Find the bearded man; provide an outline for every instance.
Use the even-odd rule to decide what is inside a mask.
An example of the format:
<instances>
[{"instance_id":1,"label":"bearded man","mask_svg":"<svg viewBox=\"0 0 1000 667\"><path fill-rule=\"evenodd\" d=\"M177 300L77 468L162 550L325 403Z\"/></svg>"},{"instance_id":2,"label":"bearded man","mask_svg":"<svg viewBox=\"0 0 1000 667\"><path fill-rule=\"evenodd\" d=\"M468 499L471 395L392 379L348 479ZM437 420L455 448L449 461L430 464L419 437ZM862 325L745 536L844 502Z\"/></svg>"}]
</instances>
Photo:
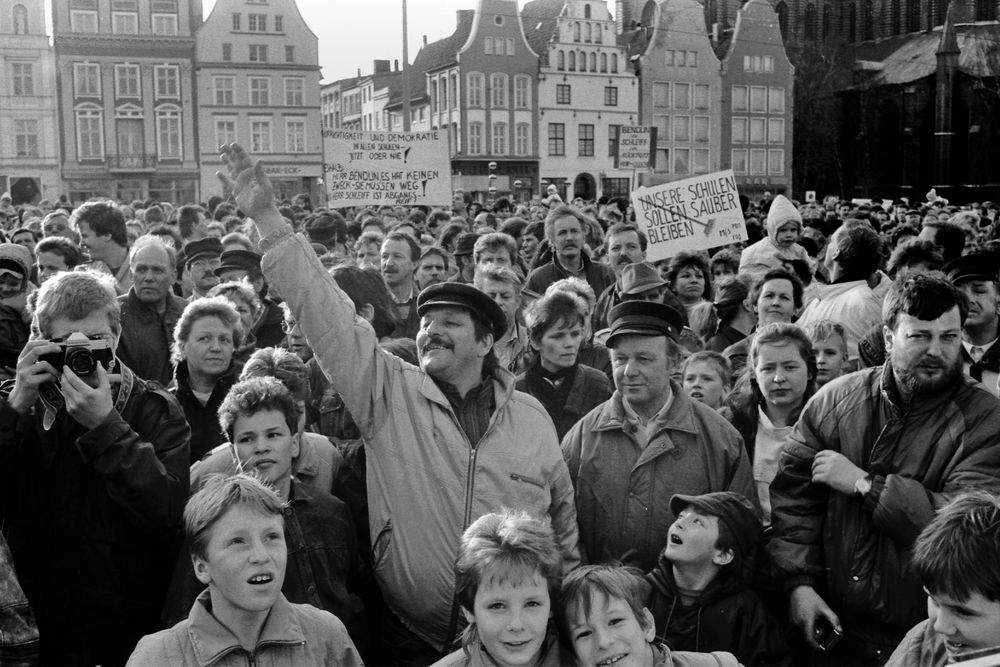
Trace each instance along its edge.
<instances>
[{"instance_id":1,"label":"bearded man","mask_svg":"<svg viewBox=\"0 0 1000 667\"><path fill-rule=\"evenodd\" d=\"M913 541L940 508L958 494L973 489L1000 491L1000 402L981 385L964 375L961 355L963 325L969 309L967 296L939 275L916 274L897 281L888 294L882 310L887 358L885 365L851 374L829 383L807 404L781 456L779 471L770 488L774 534L769 547L779 582L788 594L791 619L815 649L819 635L840 627L845 637L824 656L824 664L883 665L908 628L926 617L926 595L908 560Z\"/></svg>"}]
</instances>

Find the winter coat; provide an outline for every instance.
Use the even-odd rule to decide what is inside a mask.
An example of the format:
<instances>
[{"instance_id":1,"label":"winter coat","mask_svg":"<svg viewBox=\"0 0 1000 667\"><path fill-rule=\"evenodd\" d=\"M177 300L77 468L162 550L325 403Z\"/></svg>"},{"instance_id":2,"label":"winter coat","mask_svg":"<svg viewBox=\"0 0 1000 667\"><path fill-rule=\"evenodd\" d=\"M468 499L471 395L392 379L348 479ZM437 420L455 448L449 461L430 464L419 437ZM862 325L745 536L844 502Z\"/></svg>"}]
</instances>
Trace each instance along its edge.
<instances>
[{"instance_id":1,"label":"winter coat","mask_svg":"<svg viewBox=\"0 0 1000 667\"><path fill-rule=\"evenodd\" d=\"M210 595L207 589L197 598L187 619L170 628L142 638L128 661L128 667L244 667L248 665L281 665L285 667L350 666L363 664L342 622L332 614L305 604L291 604L282 594L271 608L252 653L246 651L229 629L212 616Z\"/></svg>"},{"instance_id":2,"label":"winter coat","mask_svg":"<svg viewBox=\"0 0 1000 667\"><path fill-rule=\"evenodd\" d=\"M118 298L121 309L121 336L116 355L141 378L155 381L165 386L170 386L173 379L173 365L171 361L171 347L174 341L174 329L188 302L181 298L168 293L166 308L162 315L138 299L133 288Z\"/></svg>"},{"instance_id":3,"label":"winter coat","mask_svg":"<svg viewBox=\"0 0 1000 667\"><path fill-rule=\"evenodd\" d=\"M467 652L465 648L461 648L449 654L432 665L432 667L497 667L497 664L479 643ZM550 623L550 631L543 647L540 661L533 667L561 667L567 664L571 664L569 659L563 660L560 650L560 644L555 632L551 630Z\"/></svg>"},{"instance_id":4,"label":"winter coat","mask_svg":"<svg viewBox=\"0 0 1000 667\"><path fill-rule=\"evenodd\" d=\"M936 632L930 620L924 620L909 631L891 656L885 667L945 667L949 662L949 658L943 635Z\"/></svg>"},{"instance_id":5,"label":"winter coat","mask_svg":"<svg viewBox=\"0 0 1000 667\"><path fill-rule=\"evenodd\" d=\"M762 601L739 576L722 569L694 603L686 605L682 602L674 579L671 562L661 554L658 566L645 577L652 588L646 605L653 614L657 638L676 650L699 652L727 651L733 654L747 667L762 666L791 666L790 651L781 625L766 609Z\"/></svg>"},{"instance_id":6,"label":"winter coat","mask_svg":"<svg viewBox=\"0 0 1000 667\"><path fill-rule=\"evenodd\" d=\"M548 287L559 280L575 276L560 264L558 259L554 254L551 261L531 271L525 282L524 290L537 294L543 295ZM616 279L613 270L605 264L594 262L585 252L581 252L581 258L583 270L579 277L585 280L594 291L595 295L600 295L610 285L614 284Z\"/></svg>"},{"instance_id":7,"label":"winter coat","mask_svg":"<svg viewBox=\"0 0 1000 667\"><path fill-rule=\"evenodd\" d=\"M770 237L765 237L744 249L741 254L739 269L739 274L749 274L755 281L770 270L784 268L783 262L797 260L809 263L810 259L806 250L796 242L784 250L773 243Z\"/></svg>"},{"instance_id":8,"label":"winter coat","mask_svg":"<svg viewBox=\"0 0 1000 667\"><path fill-rule=\"evenodd\" d=\"M1000 402L979 385L962 376L952 386L904 404L900 398L891 365L856 372L828 383L807 403L782 453L778 473L771 486L773 536L770 548L776 574L786 590L801 584L814 586L840 618L848 634L860 629L870 636L898 640L904 632L926 616L926 594L910 563L910 551L917 535L932 520L938 508L963 491L980 488L996 493L1000 488ZM825 485L812 483L813 456L826 449L838 452L872 475L871 490L862 498L835 492Z\"/></svg>"},{"instance_id":9,"label":"winter coat","mask_svg":"<svg viewBox=\"0 0 1000 667\"><path fill-rule=\"evenodd\" d=\"M43 662L62 665L123 664L139 637L155 629L178 546L184 505L188 497L189 427L176 400L160 385L137 378L127 367L121 366L123 380L114 396L115 406L102 424L88 431L60 409L49 430L43 430L41 402L31 414L19 415L4 401L0 406L0 519L5 522L18 576L38 621ZM4 397L13 383L4 383Z\"/></svg>"},{"instance_id":10,"label":"winter coat","mask_svg":"<svg viewBox=\"0 0 1000 667\"><path fill-rule=\"evenodd\" d=\"M565 402L560 406L549 405L539 392L544 391L543 383L548 383L541 375L537 359L525 372L517 377L515 388L538 398L548 412L556 428L557 435L560 439L586 414L595 407L610 398L612 392L611 385L604 373L578 363L572 373L571 384Z\"/></svg>"},{"instance_id":11,"label":"winter coat","mask_svg":"<svg viewBox=\"0 0 1000 667\"><path fill-rule=\"evenodd\" d=\"M340 392L364 439L367 462L369 514L375 575L389 608L418 636L441 652L458 633L459 612L454 593L454 564L463 530L477 517L507 506L550 515L567 572L579 562L576 515L571 484L551 420L536 399L514 390L512 374L497 368L491 378L496 408L479 443L470 443L446 395L429 374L380 349L372 325L355 315L355 307L321 263L303 237L289 234L276 243L265 238L264 245L275 245L264 255L263 268L268 281L286 300L333 388Z\"/></svg>"},{"instance_id":12,"label":"winter coat","mask_svg":"<svg viewBox=\"0 0 1000 667\"><path fill-rule=\"evenodd\" d=\"M225 375L218 379L207 402L203 405L192 391L189 382L189 373L186 361L182 360L176 366L174 385L170 391L177 399L191 428L190 464L196 464L214 448L228 441L228 435L222 431L218 417L218 409L231 388L237 380L238 369L231 364Z\"/></svg>"},{"instance_id":13,"label":"winter coat","mask_svg":"<svg viewBox=\"0 0 1000 667\"><path fill-rule=\"evenodd\" d=\"M799 326L804 327L821 320L831 320L844 327L849 360L858 359L858 344L871 327L882 322L882 299L869 286L866 280L859 280L827 285L815 285L815 299L806 306L796 322Z\"/></svg>"},{"instance_id":14,"label":"winter coat","mask_svg":"<svg viewBox=\"0 0 1000 667\"><path fill-rule=\"evenodd\" d=\"M667 412L656 425L650 442L643 448L636 440L641 428L627 419L621 395L617 390L610 399L590 412L572 428L563 440L562 447L574 484L581 542L586 560L592 563L620 560L633 549L629 563L647 572L653 568L666 542L668 530L675 518L668 505L673 494L698 495L714 491L732 490L752 499L756 497L750 464L739 434L725 419L712 409L689 398L677 384L671 381L673 396Z\"/></svg>"}]
</instances>

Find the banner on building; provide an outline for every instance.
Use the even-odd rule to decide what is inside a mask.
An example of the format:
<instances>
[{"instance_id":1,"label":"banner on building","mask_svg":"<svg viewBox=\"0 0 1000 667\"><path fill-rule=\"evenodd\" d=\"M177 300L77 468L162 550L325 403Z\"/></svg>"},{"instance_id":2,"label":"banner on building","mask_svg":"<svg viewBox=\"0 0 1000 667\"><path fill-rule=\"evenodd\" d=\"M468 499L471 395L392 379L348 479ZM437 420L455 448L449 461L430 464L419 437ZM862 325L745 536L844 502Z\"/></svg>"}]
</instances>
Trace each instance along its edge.
<instances>
[{"instance_id":1,"label":"banner on building","mask_svg":"<svg viewBox=\"0 0 1000 667\"><path fill-rule=\"evenodd\" d=\"M381 205L444 205L450 203L452 194L449 152L447 132L437 130L418 132L370 132L339 130L323 130L324 152L323 177L330 207Z\"/></svg>"},{"instance_id":2,"label":"banner on building","mask_svg":"<svg viewBox=\"0 0 1000 667\"><path fill-rule=\"evenodd\" d=\"M645 170L655 166L655 156L653 149L656 143L656 128L641 126L620 126L616 159L616 168L626 170L630 169L637 170Z\"/></svg>"},{"instance_id":3,"label":"banner on building","mask_svg":"<svg viewBox=\"0 0 1000 667\"><path fill-rule=\"evenodd\" d=\"M650 187L642 187L632 192L631 197L638 225L648 237L647 261L654 261L671 257L682 251L699 251L747 240L746 228L733 171L727 170Z\"/></svg>"}]
</instances>

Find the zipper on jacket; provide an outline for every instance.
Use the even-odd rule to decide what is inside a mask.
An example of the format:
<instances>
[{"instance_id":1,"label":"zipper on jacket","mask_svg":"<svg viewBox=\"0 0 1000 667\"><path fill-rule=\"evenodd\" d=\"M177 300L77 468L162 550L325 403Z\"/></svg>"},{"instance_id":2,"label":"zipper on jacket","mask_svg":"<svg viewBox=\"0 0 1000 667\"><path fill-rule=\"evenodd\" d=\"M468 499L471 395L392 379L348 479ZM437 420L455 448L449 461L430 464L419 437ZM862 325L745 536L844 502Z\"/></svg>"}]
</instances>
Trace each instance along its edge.
<instances>
[{"instance_id":1,"label":"zipper on jacket","mask_svg":"<svg viewBox=\"0 0 1000 667\"><path fill-rule=\"evenodd\" d=\"M521 481L529 484L543 489L546 488L544 483L542 481L516 473L510 473L510 479L517 481Z\"/></svg>"}]
</instances>

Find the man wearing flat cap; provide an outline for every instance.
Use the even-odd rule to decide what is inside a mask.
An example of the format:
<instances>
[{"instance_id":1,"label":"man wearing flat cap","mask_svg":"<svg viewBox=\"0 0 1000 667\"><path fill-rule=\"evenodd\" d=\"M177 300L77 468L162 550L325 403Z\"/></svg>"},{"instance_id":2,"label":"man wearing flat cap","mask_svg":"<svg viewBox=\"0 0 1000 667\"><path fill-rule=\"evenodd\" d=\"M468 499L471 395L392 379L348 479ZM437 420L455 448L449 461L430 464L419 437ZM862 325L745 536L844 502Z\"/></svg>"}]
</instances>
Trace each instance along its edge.
<instances>
[{"instance_id":1,"label":"man wearing flat cap","mask_svg":"<svg viewBox=\"0 0 1000 667\"><path fill-rule=\"evenodd\" d=\"M683 317L675 308L661 303L634 300L620 303L609 312L610 328L606 343L610 351L616 390L612 397L585 416L563 439L562 448L574 483L583 558L592 563L621 560L647 571L654 568L675 517L669 502L674 494L698 495L718 491L734 491L752 499L756 497L749 462L739 432L715 411L692 399L670 378L678 362Z\"/></svg>"},{"instance_id":2,"label":"man wearing flat cap","mask_svg":"<svg viewBox=\"0 0 1000 667\"><path fill-rule=\"evenodd\" d=\"M367 462L369 517L375 573L386 603L381 624L378 664L423 665L433 663L449 650L462 628L455 593L454 563L463 530L480 515L509 507L550 516L567 572L579 562L577 526L572 487L551 420L538 400L514 390L514 376L497 365L492 345L506 330L505 314L489 296L470 285L451 282L432 285L419 293L417 305L420 322L416 338L419 368L383 351L370 324L356 314L355 306L308 246L281 218L273 202L273 190L261 165L236 144L222 148L227 175L220 174L246 215L254 220L262 239L264 274L283 296L334 389L340 392L364 439Z\"/></svg>"},{"instance_id":3,"label":"man wearing flat cap","mask_svg":"<svg viewBox=\"0 0 1000 667\"><path fill-rule=\"evenodd\" d=\"M209 291L219 283L219 278L215 272L221 265L222 245L220 240L215 237L208 237L186 243L183 249L184 257L184 270L187 274L193 287L192 298L198 298L207 296Z\"/></svg>"},{"instance_id":4,"label":"man wearing flat cap","mask_svg":"<svg viewBox=\"0 0 1000 667\"><path fill-rule=\"evenodd\" d=\"M222 252L219 266L214 272L222 282L248 280L264 306L259 317L252 327L252 333L258 349L280 345L284 341L283 320L283 312L278 304L267 296L267 284L261 269L261 255L251 250L235 249Z\"/></svg>"},{"instance_id":5,"label":"man wearing flat cap","mask_svg":"<svg viewBox=\"0 0 1000 667\"><path fill-rule=\"evenodd\" d=\"M962 339L962 357L965 372L995 395L999 395L998 382L1000 375L1000 346L997 342L1000 331L1000 313L998 307L1000 292L997 256L991 253L974 253L960 257L947 264L943 269L951 282L969 298L969 312L963 326Z\"/></svg>"}]
</instances>

